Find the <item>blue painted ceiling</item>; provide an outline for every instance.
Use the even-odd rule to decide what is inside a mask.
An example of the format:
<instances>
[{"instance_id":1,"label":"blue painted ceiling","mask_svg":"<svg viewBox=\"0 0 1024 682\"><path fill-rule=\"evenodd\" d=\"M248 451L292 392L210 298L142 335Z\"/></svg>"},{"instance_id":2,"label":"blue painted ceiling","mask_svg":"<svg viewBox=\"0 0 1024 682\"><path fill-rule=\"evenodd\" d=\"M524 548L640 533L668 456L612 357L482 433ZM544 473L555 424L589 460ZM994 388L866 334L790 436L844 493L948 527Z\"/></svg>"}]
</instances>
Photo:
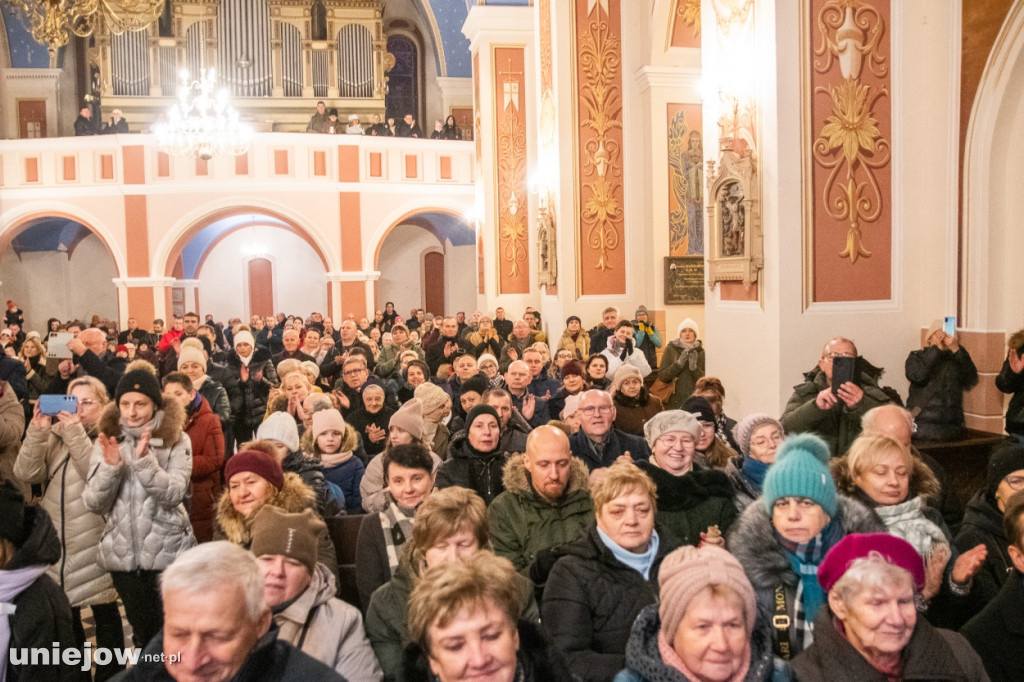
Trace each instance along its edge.
<instances>
[{"instance_id":1,"label":"blue painted ceiling","mask_svg":"<svg viewBox=\"0 0 1024 682\"><path fill-rule=\"evenodd\" d=\"M72 220L60 217L48 217L30 221L27 225L11 242L11 247L17 255L30 252L46 252L53 251L64 252L73 251L78 242L90 234L90 230L82 224Z\"/></svg>"}]
</instances>

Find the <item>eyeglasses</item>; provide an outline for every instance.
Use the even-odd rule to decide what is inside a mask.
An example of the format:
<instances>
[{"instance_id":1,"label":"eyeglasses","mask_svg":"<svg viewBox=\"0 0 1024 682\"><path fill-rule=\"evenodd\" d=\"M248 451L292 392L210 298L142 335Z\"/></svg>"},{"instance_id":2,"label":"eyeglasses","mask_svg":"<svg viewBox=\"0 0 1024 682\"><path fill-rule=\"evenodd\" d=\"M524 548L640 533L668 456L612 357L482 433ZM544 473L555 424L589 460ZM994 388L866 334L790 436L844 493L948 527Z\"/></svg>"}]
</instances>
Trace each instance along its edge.
<instances>
[{"instance_id":1,"label":"eyeglasses","mask_svg":"<svg viewBox=\"0 0 1024 682\"><path fill-rule=\"evenodd\" d=\"M586 416L593 416L595 413L603 415L607 415L612 411L613 407L609 405L603 405L599 406L590 406L577 409L578 412Z\"/></svg>"},{"instance_id":2,"label":"eyeglasses","mask_svg":"<svg viewBox=\"0 0 1024 682\"><path fill-rule=\"evenodd\" d=\"M343 373L344 376L352 376L357 375L363 372L366 372L367 370L363 368L358 368L354 369L346 370Z\"/></svg>"},{"instance_id":3,"label":"eyeglasses","mask_svg":"<svg viewBox=\"0 0 1024 682\"><path fill-rule=\"evenodd\" d=\"M1007 484L1012 490L1017 491L1024 489L1024 476L1016 475L1006 476L1005 480Z\"/></svg>"},{"instance_id":4,"label":"eyeglasses","mask_svg":"<svg viewBox=\"0 0 1024 682\"><path fill-rule=\"evenodd\" d=\"M771 444L777 445L782 442L783 438L782 434L775 434L771 436L759 438L751 441L749 445L757 447L766 447Z\"/></svg>"},{"instance_id":5,"label":"eyeglasses","mask_svg":"<svg viewBox=\"0 0 1024 682\"><path fill-rule=\"evenodd\" d=\"M93 405L98 404L98 400L88 399L78 400L78 404L82 406L89 406Z\"/></svg>"},{"instance_id":6,"label":"eyeglasses","mask_svg":"<svg viewBox=\"0 0 1024 682\"><path fill-rule=\"evenodd\" d=\"M854 353L846 352L831 352L824 355L824 359L831 360L837 357L850 358L856 357Z\"/></svg>"}]
</instances>

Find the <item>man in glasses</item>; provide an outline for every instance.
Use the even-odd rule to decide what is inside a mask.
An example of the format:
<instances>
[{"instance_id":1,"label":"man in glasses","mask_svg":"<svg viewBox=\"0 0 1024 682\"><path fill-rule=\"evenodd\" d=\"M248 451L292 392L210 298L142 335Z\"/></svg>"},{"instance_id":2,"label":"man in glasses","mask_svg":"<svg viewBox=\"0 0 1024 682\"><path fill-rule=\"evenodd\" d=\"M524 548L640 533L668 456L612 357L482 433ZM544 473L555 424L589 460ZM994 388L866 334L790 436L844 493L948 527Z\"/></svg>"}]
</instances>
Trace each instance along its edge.
<instances>
[{"instance_id":1,"label":"man in glasses","mask_svg":"<svg viewBox=\"0 0 1024 682\"><path fill-rule=\"evenodd\" d=\"M828 443L833 457L843 454L861 431L861 417L870 409L891 402L889 396L879 387L878 380L883 371L859 356L852 340L837 336L827 343L815 368L804 374L805 381L795 387L781 419L787 434L809 432L819 435ZM835 358L850 358L854 360L852 380L844 382L833 391L832 380Z\"/></svg>"},{"instance_id":2,"label":"man in glasses","mask_svg":"<svg viewBox=\"0 0 1024 682\"><path fill-rule=\"evenodd\" d=\"M646 461L651 455L650 449L645 440L639 437L628 434L613 427L616 414L611 395L607 392L595 389L582 392L576 414L580 422L580 430L570 437L570 447L573 455L581 459L587 466L591 473L591 485L595 483L595 472L605 469L621 457L627 457L632 461Z\"/></svg>"}]
</instances>

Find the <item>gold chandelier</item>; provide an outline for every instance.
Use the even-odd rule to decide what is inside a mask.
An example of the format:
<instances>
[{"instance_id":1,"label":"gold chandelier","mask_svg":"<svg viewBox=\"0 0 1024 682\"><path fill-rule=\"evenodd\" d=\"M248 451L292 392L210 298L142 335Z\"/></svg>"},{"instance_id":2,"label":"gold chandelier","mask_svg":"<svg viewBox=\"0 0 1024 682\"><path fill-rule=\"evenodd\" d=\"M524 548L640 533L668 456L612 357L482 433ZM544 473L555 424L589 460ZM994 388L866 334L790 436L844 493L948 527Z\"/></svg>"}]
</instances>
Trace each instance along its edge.
<instances>
[{"instance_id":1,"label":"gold chandelier","mask_svg":"<svg viewBox=\"0 0 1024 682\"><path fill-rule=\"evenodd\" d=\"M206 160L219 156L236 156L246 153L251 143L253 133L250 127L240 122L238 112L230 105L228 92L224 89L216 90L216 74L213 68L202 71L198 80L194 80L186 69L181 72L181 83L178 89L178 101L168 112L164 121L154 125L154 132L161 150L175 156L191 156Z\"/></svg>"},{"instance_id":2,"label":"gold chandelier","mask_svg":"<svg viewBox=\"0 0 1024 682\"><path fill-rule=\"evenodd\" d=\"M55 58L57 50L67 44L72 34L85 38L102 26L110 33L116 34L143 29L158 19L164 8L165 0L0 0L15 10L24 20L36 42L47 45L51 58Z\"/></svg>"}]
</instances>

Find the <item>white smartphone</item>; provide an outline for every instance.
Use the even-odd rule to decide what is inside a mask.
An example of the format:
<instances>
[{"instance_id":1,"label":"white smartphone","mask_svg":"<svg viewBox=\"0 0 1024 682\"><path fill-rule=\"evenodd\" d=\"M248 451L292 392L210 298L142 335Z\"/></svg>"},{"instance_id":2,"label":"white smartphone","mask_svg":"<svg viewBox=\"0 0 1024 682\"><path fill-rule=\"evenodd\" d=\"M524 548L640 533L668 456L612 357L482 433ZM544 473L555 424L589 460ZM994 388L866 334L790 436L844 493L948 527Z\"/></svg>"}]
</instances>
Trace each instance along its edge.
<instances>
[{"instance_id":1,"label":"white smartphone","mask_svg":"<svg viewBox=\"0 0 1024 682\"><path fill-rule=\"evenodd\" d=\"M69 359L73 356L71 352L67 347L67 343L75 336L69 332L50 332L47 342L47 358L54 359Z\"/></svg>"}]
</instances>

